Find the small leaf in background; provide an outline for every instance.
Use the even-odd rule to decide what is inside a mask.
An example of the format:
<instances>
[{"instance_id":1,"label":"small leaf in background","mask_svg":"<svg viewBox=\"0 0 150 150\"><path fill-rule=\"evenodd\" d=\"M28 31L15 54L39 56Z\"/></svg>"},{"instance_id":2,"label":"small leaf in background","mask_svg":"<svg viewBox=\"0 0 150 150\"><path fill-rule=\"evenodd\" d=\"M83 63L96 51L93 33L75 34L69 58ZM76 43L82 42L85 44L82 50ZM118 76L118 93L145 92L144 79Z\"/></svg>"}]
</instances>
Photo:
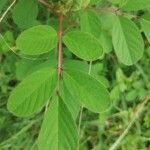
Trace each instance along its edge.
<instances>
[{"instance_id":1,"label":"small leaf in background","mask_svg":"<svg viewBox=\"0 0 150 150\"><path fill-rule=\"evenodd\" d=\"M85 60L90 61L98 59L103 53L102 47L99 41L93 36L87 33L79 31L73 31L66 33L63 39L64 42L68 49L74 54L80 58Z\"/></svg>"},{"instance_id":2,"label":"small leaf in background","mask_svg":"<svg viewBox=\"0 0 150 150\"><path fill-rule=\"evenodd\" d=\"M84 105L83 106L94 112L98 112L96 113L102 112L109 108L110 104L110 100L109 93L105 87L98 81L94 78L87 74L83 72L75 70L65 70L63 76L63 85L64 83L67 89L71 94L74 97L79 100L80 103Z\"/></svg>"},{"instance_id":3,"label":"small leaf in background","mask_svg":"<svg viewBox=\"0 0 150 150\"><path fill-rule=\"evenodd\" d=\"M77 6L78 4L79 9L84 8L86 8L90 2L90 0L76 0Z\"/></svg>"},{"instance_id":4,"label":"small leaf in background","mask_svg":"<svg viewBox=\"0 0 150 150\"><path fill-rule=\"evenodd\" d=\"M31 55L37 55L42 54L48 52L52 50L56 47L57 43L57 34L55 30L50 26L46 25L40 25L33 27L26 30L20 34L16 41L17 48L24 54Z\"/></svg>"},{"instance_id":5,"label":"small leaf in background","mask_svg":"<svg viewBox=\"0 0 150 150\"><path fill-rule=\"evenodd\" d=\"M129 91L126 95L126 100L129 101L135 101L138 95L138 92L137 91L133 89L134 90Z\"/></svg>"},{"instance_id":6,"label":"small leaf in background","mask_svg":"<svg viewBox=\"0 0 150 150\"><path fill-rule=\"evenodd\" d=\"M143 55L144 47L144 43L142 37L138 28L132 21L124 17L117 17L116 20L113 30L112 35L113 44L115 51L115 52L117 56L120 61L121 62L126 65L131 65L137 62Z\"/></svg>"},{"instance_id":7,"label":"small leaf in background","mask_svg":"<svg viewBox=\"0 0 150 150\"><path fill-rule=\"evenodd\" d=\"M140 21L142 28L143 31L145 35L149 42L150 44L150 13L145 15L144 15Z\"/></svg>"},{"instance_id":8,"label":"small leaf in background","mask_svg":"<svg viewBox=\"0 0 150 150\"><path fill-rule=\"evenodd\" d=\"M28 28L34 25L35 25L36 20L38 13L38 9L37 0L19 0L17 4L15 6L13 10L13 19L16 24L21 28L23 29Z\"/></svg>"},{"instance_id":9,"label":"small leaf in background","mask_svg":"<svg viewBox=\"0 0 150 150\"><path fill-rule=\"evenodd\" d=\"M91 11L81 11L80 16L81 31L86 32L91 34L97 38L99 38L101 34L101 22L99 16L95 13L97 12Z\"/></svg>"},{"instance_id":10,"label":"small leaf in background","mask_svg":"<svg viewBox=\"0 0 150 150\"><path fill-rule=\"evenodd\" d=\"M91 0L90 3L90 5L95 5L99 4L102 0Z\"/></svg>"},{"instance_id":11,"label":"small leaf in background","mask_svg":"<svg viewBox=\"0 0 150 150\"><path fill-rule=\"evenodd\" d=\"M1 12L5 6L8 1L9 0L0 0L0 14Z\"/></svg>"},{"instance_id":12,"label":"small leaf in background","mask_svg":"<svg viewBox=\"0 0 150 150\"><path fill-rule=\"evenodd\" d=\"M68 59L64 59L64 67L63 65L64 69L72 69L73 68L75 70L79 70L84 72L88 72L89 67L87 62L82 61L78 60Z\"/></svg>"},{"instance_id":13,"label":"small leaf in background","mask_svg":"<svg viewBox=\"0 0 150 150\"><path fill-rule=\"evenodd\" d=\"M109 32L104 31L103 30L99 39L100 42L103 48L103 50L106 54L111 52L113 50L113 46L111 36L107 33Z\"/></svg>"},{"instance_id":14,"label":"small leaf in background","mask_svg":"<svg viewBox=\"0 0 150 150\"><path fill-rule=\"evenodd\" d=\"M10 47L8 46L13 46L15 42L15 40L12 32L8 30L9 31L7 31L2 35L0 35L0 44L1 50L0 51L4 53L8 53L6 52L10 51Z\"/></svg>"},{"instance_id":15,"label":"small leaf in background","mask_svg":"<svg viewBox=\"0 0 150 150\"><path fill-rule=\"evenodd\" d=\"M127 0L127 1L123 7L122 8L123 10L128 11L135 11L140 10L146 8L148 8L149 10L150 6L150 0Z\"/></svg>"},{"instance_id":16,"label":"small leaf in background","mask_svg":"<svg viewBox=\"0 0 150 150\"><path fill-rule=\"evenodd\" d=\"M106 31L112 31L112 29L114 25L116 17L115 14L107 12L103 13L101 13L100 16L101 23L102 25L102 29Z\"/></svg>"},{"instance_id":17,"label":"small leaf in background","mask_svg":"<svg viewBox=\"0 0 150 150\"><path fill-rule=\"evenodd\" d=\"M40 110L42 106L46 105L45 104L52 95L55 90L56 86L57 76L55 70L51 70L48 68L44 68L30 75L26 78L14 89L9 98L7 106L8 110L13 113L17 116L22 116L22 117L31 115L36 112Z\"/></svg>"},{"instance_id":18,"label":"small leaf in background","mask_svg":"<svg viewBox=\"0 0 150 150\"><path fill-rule=\"evenodd\" d=\"M48 109L45 114L40 133L38 141L38 146L39 150L48 150L52 149L55 150L76 150L78 141L77 132L76 126L71 114L62 99L57 97L56 97L53 98Z\"/></svg>"},{"instance_id":19,"label":"small leaf in background","mask_svg":"<svg viewBox=\"0 0 150 150\"><path fill-rule=\"evenodd\" d=\"M120 90L118 85L116 85L116 86L112 88L110 93L110 97L114 104L116 104L116 102L120 100Z\"/></svg>"}]
</instances>

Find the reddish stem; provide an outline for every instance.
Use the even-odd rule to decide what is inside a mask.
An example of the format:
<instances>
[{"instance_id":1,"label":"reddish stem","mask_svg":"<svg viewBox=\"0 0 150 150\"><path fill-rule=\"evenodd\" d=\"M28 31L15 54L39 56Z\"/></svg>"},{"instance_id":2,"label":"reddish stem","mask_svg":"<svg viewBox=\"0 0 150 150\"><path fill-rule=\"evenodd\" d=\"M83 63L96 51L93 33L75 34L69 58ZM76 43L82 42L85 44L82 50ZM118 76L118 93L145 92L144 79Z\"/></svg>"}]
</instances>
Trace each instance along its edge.
<instances>
[{"instance_id":1,"label":"reddish stem","mask_svg":"<svg viewBox=\"0 0 150 150\"><path fill-rule=\"evenodd\" d=\"M60 82L62 73L62 69L63 57L62 46L62 42L63 28L63 16L61 13L58 18L58 79L59 81L57 82ZM59 84L58 86L58 91L59 89Z\"/></svg>"}]
</instances>

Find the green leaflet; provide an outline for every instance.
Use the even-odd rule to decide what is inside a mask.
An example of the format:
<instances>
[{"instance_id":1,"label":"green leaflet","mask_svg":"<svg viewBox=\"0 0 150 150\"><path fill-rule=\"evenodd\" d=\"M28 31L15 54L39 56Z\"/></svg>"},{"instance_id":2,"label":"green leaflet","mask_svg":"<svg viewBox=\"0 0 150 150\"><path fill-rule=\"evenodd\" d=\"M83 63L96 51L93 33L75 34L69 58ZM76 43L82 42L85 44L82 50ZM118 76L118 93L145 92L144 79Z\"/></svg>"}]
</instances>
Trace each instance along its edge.
<instances>
[{"instance_id":1,"label":"green leaflet","mask_svg":"<svg viewBox=\"0 0 150 150\"><path fill-rule=\"evenodd\" d=\"M150 44L150 13L146 15L145 15L140 21L142 28L143 31L145 35L149 42Z\"/></svg>"},{"instance_id":2,"label":"green leaflet","mask_svg":"<svg viewBox=\"0 0 150 150\"><path fill-rule=\"evenodd\" d=\"M16 41L17 48L24 54L31 55L37 55L45 53L50 51L54 48L56 47L57 43L57 34L55 30L50 26L46 25L40 25L33 27L26 30L20 34Z\"/></svg>"},{"instance_id":3,"label":"green leaflet","mask_svg":"<svg viewBox=\"0 0 150 150\"><path fill-rule=\"evenodd\" d=\"M36 112L40 110L42 106L46 105L45 104L52 95L55 90L56 86L57 78L56 72L55 70L51 70L48 68L44 68L32 74L23 80L12 92L9 98L7 106L8 110L13 113L17 116L22 116L22 117L31 115Z\"/></svg>"},{"instance_id":4,"label":"green leaflet","mask_svg":"<svg viewBox=\"0 0 150 150\"><path fill-rule=\"evenodd\" d=\"M117 17L115 23L112 33L112 38L115 51L118 58L123 64L127 65L131 65L135 63L142 57L144 49L144 43L142 37L138 28L132 21L124 17Z\"/></svg>"},{"instance_id":5,"label":"green leaflet","mask_svg":"<svg viewBox=\"0 0 150 150\"><path fill-rule=\"evenodd\" d=\"M55 69L57 66L57 60L53 58L49 58L51 59L47 61L45 62L44 62L41 60L29 60L23 59L17 62L16 67L16 75L17 79L21 80L25 78L27 76L35 72L35 71L39 71L37 70L44 68Z\"/></svg>"},{"instance_id":6,"label":"green leaflet","mask_svg":"<svg viewBox=\"0 0 150 150\"><path fill-rule=\"evenodd\" d=\"M81 58L85 60L90 61L98 59L103 53L103 51L99 41L93 36L90 34L84 32L78 31L71 31L71 32L66 33L63 39L63 41L67 47L72 53Z\"/></svg>"},{"instance_id":7,"label":"green leaflet","mask_svg":"<svg viewBox=\"0 0 150 150\"><path fill-rule=\"evenodd\" d=\"M109 37L109 35L106 31L102 31L101 35L99 39L100 42L103 48L103 51L106 53L110 53L113 49L112 40L110 35Z\"/></svg>"},{"instance_id":8,"label":"green leaflet","mask_svg":"<svg viewBox=\"0 0 150 150\"><path fill-rule=\"evenodd\" d=\"M68 59L64 59L64 63L63 68L66 69L70 69L74 68L76 70L80 70L84 72L88 72L89 67L87 62L82 61L78 60Z\"/></svg>"},{"instance_id":9,"label":"green leaflet","mask_svg":"<svg viewBox=\"0 0 150 150\"><path fill-rule=\"evenodd\" d=\"M77 131L74 120L72 118L71 113L70 113L62 99L57 97L54 97L52 101L53 102L51 102L47 112L45 114L44 119L40 133L38 141L38 146L39 150L51 150L49 149L56 150L76 150L77 148Z\"/></svg>"},{"instance_id":10,"label":"green leaflet","mask_svg":"<svg viewBox=\"0 0 150 150\"><path fill-rule=\"evenodd\" d=\"M99 38L101 34L101 22L98 15L97 16L96 12L92 11L82 11L80 15L80 19L81 29L83 32L86 32L91 34L97 38Z\"/></svg>"},{"instance_id":11,"label":"green leaflet","mask_svg":"<svg viewBox=\"0 0 150 150\"><path fill-rule=\"evenodd\" d=\"M17 4L15 6L13 10L13 19L16 24L21 28L26 29L24 28L28 28L34 25L38 14L38 9L37 0L19 0Z\"/></svg>"},{"instance_id":12,"label":"green leaflet","mask_svg":"<svg viewBox=\"0 0 150 150\"><path fill-rule=\"evenodd\" d=\"M61 96L64 102L67 106L69 111L70 111L72 115L74 120L76 120L80 109L80 105L76 97L73 97L69 90L67 88L65 84L63 84L65 83L61 84Z\"/></svg>"},{"instance_id":13,"label":"green leaflet","mask_svg":"<svg viewBox=\"0 0 150 150\"><path fill-rule=\"evenodd\" d=\"M110 106L110 102L109 93L105 87L99 82L95 79L89 75L83 72L75 70L65 70L63 74L63 83L74 98L78 99L81 104L90 110L97 113L105 111Z\"/></svg>"},{"instance_id":14,"label":"green leaflet","mask_svg":"<svg viewBox=\"0 0 150 150\"><path fill-rule=\"evenodd\" d=\"M146 37L150 43L150 29L149 31L150 27L150 21L143 19L141 21L142 28Z\"/></svg>"},{"instance_id":15,"label":"green leaflet","mask_svg":"<svg viewBox=\"0 0 150 150\"><path fill-rule=\"evenodd\" d=\"M150 0L126 0L128 1L124 4L126 5L123 5L122 9L126 11L135 11L140 10L146 8L150 8Z\"/></svg>"},{"instance_id":16,"label":"green leaflet","mask_svg":"<svg viewBox=\"0 0 150 150\"><path fill-rule=\"evenodd\" d=\"M23 59L21 60L19 60L16 64L16 77L18 80L22 80L31 73L32 73L32 69L33 71L35 67L40 65L42 62L41 60L35 60L37 61Z\"/></svg>"}]
</instances>

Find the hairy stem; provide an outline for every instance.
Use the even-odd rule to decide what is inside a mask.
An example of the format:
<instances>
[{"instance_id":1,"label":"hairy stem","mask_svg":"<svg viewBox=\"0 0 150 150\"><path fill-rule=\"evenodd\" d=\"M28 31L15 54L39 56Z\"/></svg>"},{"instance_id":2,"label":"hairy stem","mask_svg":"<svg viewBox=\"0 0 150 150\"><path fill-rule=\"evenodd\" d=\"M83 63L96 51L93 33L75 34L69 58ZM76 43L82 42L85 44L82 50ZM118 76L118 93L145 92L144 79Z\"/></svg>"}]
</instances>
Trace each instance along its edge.
<instances>
[{"instance_id":1,"label":"hairy stem","mask_svg":"<svg viewBox=\"0 0 150 150\"><path fill-rule=\"evenodd\" d=\"M61 13L58 17L58 69L57 67L58 71L58 92L59 90L61 77L62 73L62 69L63 57L62 46L62 42L63 28L63 16Z\"/></svg>"}]
</instances>

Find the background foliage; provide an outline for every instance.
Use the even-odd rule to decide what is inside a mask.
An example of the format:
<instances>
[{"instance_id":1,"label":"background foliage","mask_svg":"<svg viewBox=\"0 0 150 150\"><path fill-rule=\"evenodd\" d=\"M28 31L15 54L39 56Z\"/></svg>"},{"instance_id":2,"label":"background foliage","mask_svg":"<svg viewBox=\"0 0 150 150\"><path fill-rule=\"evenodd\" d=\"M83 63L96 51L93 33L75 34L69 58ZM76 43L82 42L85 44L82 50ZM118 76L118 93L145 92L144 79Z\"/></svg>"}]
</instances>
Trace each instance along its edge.
<instances>
[{"instance_id":1,"label":"background foliage","mask_svg":"<svg viewBox=\"0 0 150 150\"><path fill-rule=\"evenodd\" d=\"M92 112L84 108L83 112L81 125L80 146L80 150L106 150L110 148L124 132L137 114L137 112L142 106L142 111L135 120L127 134L119 144L119 149L124 150L146 150L150 149L150 116L149 103L143 106L143 101L149 93L150 87L150 14L150 0L129 0L127 3L126 0L93 0L87 8L88 11L77 11L68 15L64 21L64 26L65 32L70 31L65 36L63 40L65 44L70 50L70 52L64 45L64 66L67 68L77 68L88 73L89 63L85 62L91 60L90 55L82 54L75 43L70 43L69 39L76 37L77 41L83 43L86 36L87 43L92 41L86 33L82 34L74 29L81 28L82 32L90 32L101 41L101 45L97 45L97 48L101 46L105 51L99 60L96 55L103 52L98 50L95 54L91 53L92 59L97 61L92 62L91 72L91 76L102 82L105 87L109 89L111 98L112 104L108 111L98 114ZM16 117L8 111L6 107L8 98L15 86L27 76L32 73L46 65L55 66L56 62L55 52L53 50L57 43L55 28L57 31L57 18L51 13L49 13L41 3L37 3L33 0L21 0L19 4L17 0L17 2L8 13L0 24L0 111L0 149L4 150L11 149L16 150L20 149L27 150L37 150L37 138L39 134L40 128L43 118L44 108L40 113L24 118L20 118ZM49 53L34 56L41 53L37 50L41 43L29 43L28 38L39 40L34 38L36 27L42 36L48 39L44 40L47 44L42 50ZM2 15L11 3L13 1L7 0L0 0L0 14ZM24 32L20 35L21 32L36 25L40 25L36 26L30 35ZM69 93L66 94L64 86L62 93L63 98L68 98L68 103L70 102L69 97ZM78 109L70 110L75 119L79 113ZM31 54L26 46L30 46L37 51L33 51L32 56L28 56ZM41 24L47 25L51 25L53 28L42 29ZM123 47L117 43L119 39L125 43ZM140 36L141 33L145 43L142 46L142 40ZM41 75L46 79L47 71ZM124 16L116 19L116 14ZM64 104L60 104L60 109L64 107ZM69 132L67 128L64 127L65 131ZM84 52L85 45L81 50ZM88 26L84 24L88 21ZM51 38L49 33L53 33ZM49 38L54 39L49 42ZM22 48L22 52L17 50ZM25 94L27 89L23 89ZM23 110L17 110L19 111L23 113ZM68 105L76 105L71 103ZM133 39L135 42L131 43ZM79 59L78 56L84 60ZM24 13L28 11L30 13ZM32 30L33 28L26 31ZM72 31L73 33L69 35Z\"/></svg>"}]
</instances>

